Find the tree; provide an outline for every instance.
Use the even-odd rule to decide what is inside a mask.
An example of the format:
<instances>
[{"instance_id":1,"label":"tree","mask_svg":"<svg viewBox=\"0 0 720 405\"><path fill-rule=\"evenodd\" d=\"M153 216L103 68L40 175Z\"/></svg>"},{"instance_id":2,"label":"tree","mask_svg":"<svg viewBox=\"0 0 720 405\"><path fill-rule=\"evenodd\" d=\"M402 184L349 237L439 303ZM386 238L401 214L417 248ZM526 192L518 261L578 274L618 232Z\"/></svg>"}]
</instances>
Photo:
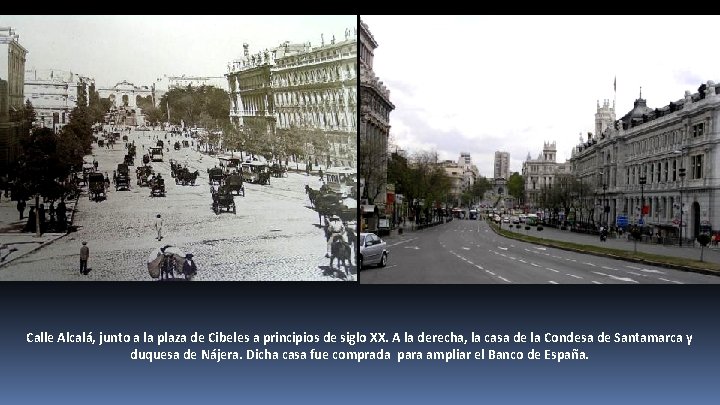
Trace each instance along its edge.
<instances>
[{"instance_id":1,"label":"tree","mask_svg":"<svg viewBox=\"0 0 720 405\"><path fill-rule=\"evenodd\" d=\"M24 119L26 123L28 129L33 127L37 116L33 106L30 100L28 99L25 104L23 113L24 115Z\"/></svg>"},{"instance_id":2,"label":"tree","mask_svg":"<svg viewBox=\"0 0 720 405\"><path fill-rule=\"evenodd\" d=\"M518 172L514 172L509 178L507 183L508 193L520 203L523 201L524 191L524 179Z\"/></svg>"}]
</instances>

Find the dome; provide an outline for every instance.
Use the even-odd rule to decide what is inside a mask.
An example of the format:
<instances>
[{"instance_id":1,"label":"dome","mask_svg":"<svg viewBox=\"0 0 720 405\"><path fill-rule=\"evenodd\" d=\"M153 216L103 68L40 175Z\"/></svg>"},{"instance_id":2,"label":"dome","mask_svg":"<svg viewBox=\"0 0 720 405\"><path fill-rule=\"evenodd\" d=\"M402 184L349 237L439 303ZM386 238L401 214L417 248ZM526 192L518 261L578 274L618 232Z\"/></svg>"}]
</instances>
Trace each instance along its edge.
<instances>
[{"instance_id":1,"label":"dome","mask_svg":"<svg viewBox=\"0 0 720 405\"><path fill-rule=\"evenodd\" d=\"M634 108L624 116L621 120L625 123L629 123L636 120L642 122L643 118L643 115L651 116L654 112L654 110L648 107L647 107L645 99L640 98L635 100L634 104Z\"/></svg>"}]
</instances>

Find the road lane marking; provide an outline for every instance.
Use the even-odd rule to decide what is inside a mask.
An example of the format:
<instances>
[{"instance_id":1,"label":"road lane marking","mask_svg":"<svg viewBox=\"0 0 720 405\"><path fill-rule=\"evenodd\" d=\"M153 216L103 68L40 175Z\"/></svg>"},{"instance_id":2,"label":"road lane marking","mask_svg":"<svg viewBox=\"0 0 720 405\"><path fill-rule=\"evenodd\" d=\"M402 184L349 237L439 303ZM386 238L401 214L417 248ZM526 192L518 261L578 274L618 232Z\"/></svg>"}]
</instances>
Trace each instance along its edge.
<instances>
[{"instance_id":1,"label":"road lane marking","mask_svg":"<svg viewBox=\"0 0 720 405\"><path fill-rule=\"evenodd\" d=\"M547 268L546 269L554 272L559 273L559 270L554 269L550 268L545 267Z\"/></svg>"},{"instance_id":2,"label":"road lane marking","mask_svg":"<svg viewBox=\"0 0 720 405\"><path fill-rule=\"evenodd\" d=\"M556 255L553 255L552 257L557 259L561 259L561 257Z\"/></svg>"},{"instance_id":3,"label":"road lane marking","mask_svg":"<svg viewBox=\"0 0 720 405\"><path fill-rule=\"evenodd\" d=\"M478 269L483 270L485 269L483 267L479 265L475 265Z\"/></svg>"},{"instance_id":4,"label":"road lane marking","mask_svg":"<svg viewBox=\"0 0 720 405\"><path fill-rule=\"evenodd\" d=\"M498 276L498 278L508 283L511 283L511 281L501 276Z\"/></svg>"},{"instance_id":5,"label":"road lane marking","mask_svg":"<svg viewBox=\"0 0 720 405\"><path fill-rule=\"evenodd\" d=\"M584 262L586 263L582 263L593 267L597 267L595 264L587 262Z\"/></svg>"},{"instance_id":6,"label":"road lane marking","mask_svg":"<svg viewBox=\"0 0 720 405\"><path fill-rule=\"evenodd\" d=\"M568 273L566 275L579 279L582 279L583 277Z\"/></svg>"},{"instance_id":7,"label":"road lane marking","mask_svg":"<svg viewBox=\"0 0 720 405\"><path fill-rule=\"evenodd\" d=\"M420 248L416 246L405 246L404 248L410 249L419 250Z\"/></svg>"},{"instance_id":8,"label":"road lane marking","mask_svg":"<svg viewBox=\"0 0 720 405\"><path fill-rule=\"evenodd\" d=\"M548 283L555 284L560 284L554 281L551 280L547 282L550 282Z\"/></svg>"},{"instance_id":9,"label":"road lane marking","mask_svg":"<svg viewBox=\"0 0 720 405\"><path fill-rule=\"evenodd\" d=\"M632 274L638 276L644 276L640 273L630 271L627 273Z\"/></svg>"},{"instance_id":10,"label":"road lane marking","mask_svg":"<svg viewBox=\"0 0 720 405\"><path fill-rule=\"evenodd\" d=\"M506 247L502 247L498 246L499 249L507 251L509 249Z\"/></svg>"},{"instance_id":11,"label":"road lane marking","mask_svg":"<svg viewBox=\"0 0 720 405\"><path fill-rule=\"evenodd\" d=\"M666 279L664 278L657 278L660 280L673 283L680 284L685 284L683 283L678 281Z\"/></svg>"},{"instance_id":12,"label":"road lane marking","mask_svg":"<svg viewBox=\"0 0 720 405\"><path fill-rule=\"evenodd\" d=\"M625 267L636 270L641 270L641 268L633 266L627 265Z\"/></svg>"},{"instance_id":13,"label":"road lane marking","mask_svg":"<svg viewBox=\"0 0 720 405\"><path fill-rule=\"evenodd\" d=\"M628 282L639 283L639 282L632 279L631 278L614 276L615 275L609 275L609 277L620 281L624 281Z\"/></svg>"},{"instance_id":14,"label":"road lane marking","mask_svg":"<svg viewBox=\"0 0 720 405\"><path fill-rule=\"evenodd\" d=\"M652 273L667 274L659 270L653 269L646 269L644 268L640 270L644 272Z\"/></svg>"},{"instance_id":15,"label":"road lane marking","mask_svg":"<svg viewBox=\"0 0 720 405\"><path fill-rule=\"evenodd\" d=\"M466 247L462 247L462 249L466 250L470 250L470 248Z\"/></svg>"},{"instance_id":16,"label":"road lane marking","mask_svg":"<svg viewBox=\"0 0 720 405\"><path fill-rule=\"evenodd\" d=\"M614 270L616 271L619 270L611 267L605 266L601 266L601 268L608 270Z\"/></svg>"},{"instance_id":17,"label":"road lane marking","mask_svg":"<svg viewBox=\"0 0 720 405\"><path fill-rule=\"evenodd\" d=\"M547 249L544 247L535 247L535 249L544 251L545 250Z\"/></svg>"},{"instance_id":18,"label":"road lane marking","mask_svg":"<svg viewBox=\"0 0 720 405\"><path fill-rule=\"evenodd\" d=\"M485 270L486 272L494 276L496 276L496 273L493 272L488 270Z\"/></svg>"},{"instance_id":19,"label":"road lane marking","mask_svg":"<svg viewBox=\"0 0 720 405\"><path fill-rule=\"evenodd\" d=\"M594 271L591 273L597 274L603 276L608 276L607 274L595 271Z\"/></svg>"},{"instance_id":20,"label":"road lane marking","mask_svg":"<svg viewBox=\"0 0 720 405\"><path fill-rule=\"evenodd\" d=\"M602 284L604 283L600 283L602 282L592 280L592 283L597 284Z\"/></svg>"},{"instance_id":21,"label":"road lane marking","mask_svg":"<svg viewBox=\"0 0 720 405\"><path fill-rule=\"evenodd\" d=\"M531 262L530 264L535 267L542 267L539 265Z\"/></svg>"}]
</instances>

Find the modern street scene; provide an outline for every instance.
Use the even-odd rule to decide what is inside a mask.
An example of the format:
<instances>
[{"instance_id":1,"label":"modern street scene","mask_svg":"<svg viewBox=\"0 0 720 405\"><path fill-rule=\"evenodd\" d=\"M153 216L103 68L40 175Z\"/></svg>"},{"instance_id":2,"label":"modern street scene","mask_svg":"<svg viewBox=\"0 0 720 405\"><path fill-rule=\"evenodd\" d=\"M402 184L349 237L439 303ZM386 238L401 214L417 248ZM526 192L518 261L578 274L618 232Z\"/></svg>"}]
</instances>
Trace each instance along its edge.
<instances>
[{"instance_id":1,"label":"modern street scene","mask_svg":"<svg viewBox=\"0 0 720 405\"><path fill-rule=\"evenodd\" d=\"M619 17L615 16L498 17L472 16L362 16L360 24L360 112L358 164L360 195L360 283L615 284L707 284L720 282L720 149L720 86L715 68L720 58L714 55L692 63L672 50L672 39L647 45L640 54L622 45L640 32L659 37L668 25L690 24L705 32L703 23L680 16ZM435 67L459 62L467 68L451 74ZM414 58L429 49L438 50L429 64ZM702 54L702 43L683 43ZM611 25L618 28L609 31L585 29ZM598 44L615 50L605 55ZM467 38L475 38L472 49L467 48Z\"/></svg>"},{"instance_id":2,"label":"modern street scene","mask_svg":"<svg viewBox=\"0 0 720 405\"><path fill-rule=\"evenodd\" d=\"M267 38L267 33L238 31L238 17L162 17L161 23L216 24L215 29L233 38L232 45L217 45L225 54L220 64L178 62L171 72L165 64L129 68L121 62L109 72L103 63L76 63L71 59L56 61L40 52L47 51L33 16L0 18L0 43L1 65L12 67L0 73L3 112L0 131L0 280L189 281L357 281L357 177L356 76L357 44L356 17L294 17L268 23L286 25L283 37ZM113 27L131 23L122 16L99 17L81 16L91 26ZM82 37L76 19L57 15L52 23ZM121 56L142 45L128 38L116 51ZM170 48L178 45L170 30L167 37L153 40ZM156 17L133 16L133 23L157 24ZM179 42L210 40L187 37ZM97 36L114 30L99 30Z\"/></svg>"}]
</instances>

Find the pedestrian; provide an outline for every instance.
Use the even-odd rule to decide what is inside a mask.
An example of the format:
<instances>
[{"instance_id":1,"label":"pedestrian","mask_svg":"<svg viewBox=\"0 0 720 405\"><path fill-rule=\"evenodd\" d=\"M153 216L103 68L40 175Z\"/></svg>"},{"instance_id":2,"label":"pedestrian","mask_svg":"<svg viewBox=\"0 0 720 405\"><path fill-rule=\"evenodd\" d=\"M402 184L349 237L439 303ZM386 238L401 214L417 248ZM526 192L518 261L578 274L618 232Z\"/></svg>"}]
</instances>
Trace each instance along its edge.
<instances>
[{"instance_id":1,"label":"pedestrian","mask_svg":"<svg viewBox=\"0 0 720 405\"><path fill-rule=\"evenodd\" d=\"M45 232L46 228L45 223L46 222L45 215L45 211L44 204L40 204L38 210L38 215L40 224L40 228L41 232Z\"/></svg>"},{"instance_id":2,"label":"pedestrian","mask_svg":"<svg viewBox=\"0 0 720 405\"><path fill-rule=\"evenodd\" d=\"M157 214L154 226L157 232L157 236L156 238L159 242L162 238L162 229L163 223L162 219L161 214Z\"/></svg>"},{"instance_id":3,"label":"pedestrian","mask_svg":"<svg viewBox=\"0 0 720 405\"><path fill-rule=\"evenodd\" d=\"M197 271L197 269L196 265L192 259L193 258L193 254L189 253L185 255L185 261L183 265L183 273L187 281L188 280L189 280L196 275Z\"/></svg>"},{"instance_id":4,"label":"pedestrian","mask_svg":"<svg viewBox=\"0 0 720 405\"><path fill-rule=\"evenodd\" d=\"M89 258L89 249L86 241L82 241L82 246L80 250L80 272L83 276L88 274L87 267L87 262Z\"/></svg>"},{"instance_id":5,"label":"pedestrian","mask_svg":"<svg viewBox=\"0 0 720 405\"><path fill-rule=\"evenodd\" d=\"M36 232L36 223L35 207L31 207L29 213L28 217L28 221L26 223L24 230L26 232Z\"/></svg>"},{"instance_id":6,"label":"pedestrian","mask_svg":"<svg viewBox=\"0 0 720 405\"><path fill-rule=\"evenodd\" d=\"M17 205L17 209L19 212L20 218L18 219L22 220L24 216L24 210L26 206L26 203L24 199L20 198L18 201Z\"/></svg>"},{"instance_id":7,"label":"pedestrian","mask_svg":"<svg viewBox=\"0 0 720 405\"><path fill-rule=\"evenodd\" d=\"M327 230L328 236L327 245L326 258L330 258L331 250L331 246L336 237L341 238L344 243L348 243L348 239L345 226L337 215L332 215L330 218L329 224L327 224Z\"/></svg>"}]
</instances>

